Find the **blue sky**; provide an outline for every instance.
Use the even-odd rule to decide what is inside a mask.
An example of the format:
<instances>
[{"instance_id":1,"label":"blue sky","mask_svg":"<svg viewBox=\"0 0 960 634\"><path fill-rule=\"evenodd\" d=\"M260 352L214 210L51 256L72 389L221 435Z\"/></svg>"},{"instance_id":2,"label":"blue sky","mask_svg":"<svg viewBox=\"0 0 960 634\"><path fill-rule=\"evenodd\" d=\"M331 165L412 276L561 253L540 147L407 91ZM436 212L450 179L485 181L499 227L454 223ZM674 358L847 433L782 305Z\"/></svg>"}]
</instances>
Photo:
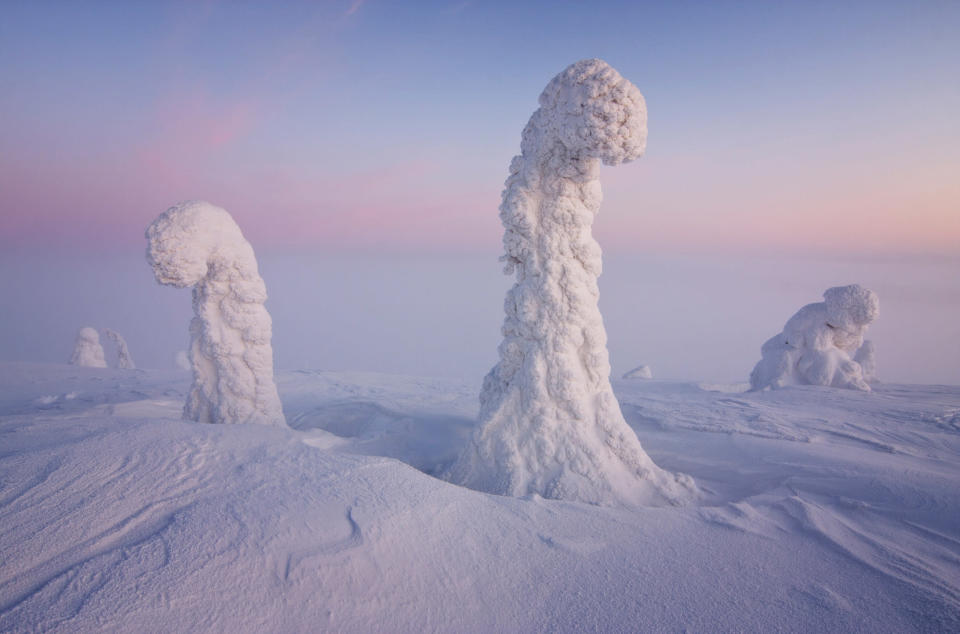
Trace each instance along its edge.
<instances>
[{"instance_id":1,"label":"blue sky","mask_svg":"<svg viewBox=\"0 0 960 634\"><path fill-rule=\"evenodd\" d=\"M836 250L946 252L960 240L960 188L953 177L960 166L960 4L952 2L639 3L589 2L391 2L355 1L286 3L189 2L8 3L0 30L0 129L2 234L4 245L69 244L74 236L109 236L111 245L134 245L150 219L172 203L187 198L206 198L230 210L254 240L268 247L417 250L442 248L495 250L500 240L496 209L506 168L543 85L568 64L585 57L602 57L638 86L648 99L650 137L647 155L635 164L604 172L606 200L597 228L602 243L619 250L635 245L684 249L801 248ZM837 225L833 237L819 227Z\"/></svg>"}]
</instances>

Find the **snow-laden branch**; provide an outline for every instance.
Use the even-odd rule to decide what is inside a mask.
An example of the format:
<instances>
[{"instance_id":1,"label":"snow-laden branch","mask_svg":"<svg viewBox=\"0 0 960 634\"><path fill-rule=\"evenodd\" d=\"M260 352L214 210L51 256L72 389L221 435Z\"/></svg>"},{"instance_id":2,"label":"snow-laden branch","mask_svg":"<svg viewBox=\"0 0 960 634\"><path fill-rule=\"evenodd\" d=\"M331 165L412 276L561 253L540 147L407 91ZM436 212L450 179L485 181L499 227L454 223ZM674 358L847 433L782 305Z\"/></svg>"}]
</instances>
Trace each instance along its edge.
<instances>
[{"instance_id":1,"label":"snow-laden branch","mask_svg":"<svg viewBox=\"0 0 960 634\"><path fill-rule=\"evenodd\" d=\"M89 327L83 327L78 331L73 352L69 364L85 367L107 368L103 347L100 342L99 335L95 328Z\"/></svg>"},{"instance_id":2,"label":"snow-laden branch","mask_svg":"<svg viewBox=\"0 0 960 634\"><path fill-rule=\"evenodd\" d=\"M516 284L507 292L499 362L485 378L481 396L480 424L469 445L448 472L450 480L493 493L520 496L530 494L602 504L679 503L696 493L691 477L664 472L652 462L625 421L610 385L606 335L598 305L601 251L590 230L601 203L600 164L615 165L641 156L647 135L645 102L638 89L602 60L592 59L576 62L551 80L539 98L540 106L522 132L521 153L512 160L500 210L507 273L516 273Z\"/></svg>"},{"instance_id":3,"label":"snow-laden branch","mask_svg":"<svg viewBox=\"0 0 960 634\"><path fill-rule=\"evenodd\" d=\"M147 258L159 283L179 287L193 287L194 317L190 325L191 341L190 357L193 370L193 384L184 409L185 419L215 423L256 423L284 425L285 421L273 376L271 337L271 319L264 305L267 295L251 245L244 238L239 227L225 210L203 201L188 201L172 207L158 217L147 229Z\"/></svg>"},{"instance_id":4,"label":"snow-laden branch","mask_svg":"<svg viewBox=\"0 0 960 634\"><path fill-rule=\"evenodd\" d=\"M870 391L868 382L872 377L865 377L863 367L854 358L863 344L863 336L868 326L878 317L879 301L875 293L854 283L848 286L829 288L824 294L825 301L806 305L787 321L782 332L765 342L761 349L762 357L753 370L750 377L751 389L756 390L799 384L829 386ZM873 373L873 351L870 343L870 350L865 350L860 358L865 361L868 354Z\"/></svg>"}]
</instances>

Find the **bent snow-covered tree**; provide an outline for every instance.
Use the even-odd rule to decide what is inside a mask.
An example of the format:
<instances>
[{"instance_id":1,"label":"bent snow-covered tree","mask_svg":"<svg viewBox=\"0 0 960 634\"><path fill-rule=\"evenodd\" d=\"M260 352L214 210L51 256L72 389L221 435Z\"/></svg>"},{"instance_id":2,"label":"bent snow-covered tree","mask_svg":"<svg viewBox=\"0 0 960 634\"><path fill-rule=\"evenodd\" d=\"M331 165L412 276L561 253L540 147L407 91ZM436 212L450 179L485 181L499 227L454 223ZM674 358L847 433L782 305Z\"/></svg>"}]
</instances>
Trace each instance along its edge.
<instances>
[{"instance_id":1,"label":"bent snow-covered tree","mask_svg":"<svg viewBox=\"0 0 960 634\"><path fill-rule=\"evenodd\" d=\"M103 347L100 342L99 335L95 328L89 327L83 327L78 331L73 352L69 362L71 365L75 365L83 367L88 367L107 368Z\"/></svg>"},{"instance_id":2,"label":"bent snow-covered tree","mask_svg":"<svg viewBox=\"0 0 960 634\"><path fill-rule=\"evenodd\" d=\"M500 494L520 496L528 494L600 504L642 504L679 503L696 492L691 477L664 472L652 462L625 421L611 387L606 335L598 305L601 252L590 229L601 202L599 164L614 165L640 157L646 143L646 113L644 100L638 89L602 60L592 59L575 63L551 80L539 98L540 106L522 132L521 153L512 160L500 210L504 233L506 273L516 273L516 283L507 294L498 363L485 378L481 395L479 425L467 447L450 468L448 479L474 488Z\"/></svg>"},{"instance_id":3,"label":"bent snow-covered tree","mask_svg":"<svg viewBox=\"0 0 960 634\"><path fill-rule=\"evenodd\" d=\"M824 294L825 301L806 305L787 321L782 332L765 342L761 349L762 357L751 373L750 380L752 391L798 384L817 385L871 391L868 383L873 377L873 345L858 358L866 362L869 353L868 377L864 373L864 368L853 358L864 344L863 336L868 326L878 317L879 301L875 293L854 283L848 286L829 288Z\"/></svg>"},{"instance_id":4,"label":"bent snow-covered tree","mask_svg":"<svg viewBox=\"0 0 960 634\"><path fill-rule=\"evenodd\" d=\"M117 358L115 367L121 369L135 369L135 365L130 354L126 341L119 333L106 327L102 332L109 339L115 344L117 353Z\"/></svg>"},{"instance_id":5,"label":"bent snow-covered tree","mask_svg":"<svg viewBox=\"0 0 960 634\"><path fill-rule=\"evenodd\" d=\"M253 250L230 215L223 209L203 201L188 201L172 207L158 217L147 229L147 258L159 283L179 287L193 287L194 317L190 325L191 340L190 357L193 373L193 382L184 410L184 418L200 422L286 424L274 380L271 341L271 319L264 305L267 296Z\"/></svg>"}]
</instances>

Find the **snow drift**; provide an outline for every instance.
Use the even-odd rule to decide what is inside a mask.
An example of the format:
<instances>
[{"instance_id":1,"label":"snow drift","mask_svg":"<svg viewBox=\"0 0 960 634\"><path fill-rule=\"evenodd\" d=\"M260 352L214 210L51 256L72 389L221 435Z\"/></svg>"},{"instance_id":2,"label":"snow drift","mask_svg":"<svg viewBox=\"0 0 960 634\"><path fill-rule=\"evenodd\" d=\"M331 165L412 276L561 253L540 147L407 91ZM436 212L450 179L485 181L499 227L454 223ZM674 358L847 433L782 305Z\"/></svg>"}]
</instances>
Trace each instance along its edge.
<instances>
[{"instance_id":1,"label":"snow drift","mask_svg":"<svg viewBox=\"0 0 960 634\"><path fill-rule=\"evenodd\" d=\"M83 327L78 331L73 352L70 359L69 363L76 366L106 368L107 366L103 348L100 342L99 335L94 327Z\"/></svg>"},{"instance_id":2,"label":"snow drift","mask_svg":"<svg viewBox=\"0 0 960 634\"><path fill-rule=\"evenodd\" d=\"M193 383L183 411L184 418L201 422L222 423L255 423L284 425L285 421L274 380L271 341L271 319L264 305L267 298L264 282L259 274L253 249L243 236L239 227L225 210L203 201L188 201L172 207L158 217L147 229L147 258L159 283L179 287L193 287L193 306L195 315L190 325L191 341L190 356L193 372Z\"/></svg>"},{"instance_id":3,"label":"snow drift","mask_svg":"<svg viewBox=\"0 0 960 634\"><path fill-rule=\"evenodd\" d=\"M878 316L879 300L875 293L856 284L830 288L824 294L825 301L804 306L785 324L783 332L766 341L761 348L762 357L750 375L751 389L758 390L796 384L820 385L869 391L868 381L874 371L872 347L858 357L868 363L870 376L865 376L864 369L853 357L864 343L863 336L867 328Z\"/></svg>"},{"instance_id":4,"label":"snow drift","mask_svg":"<svg viewBox=\"0 0 960 634\"><path fill-rule=\"evenodd\" d=\"M104 336L111 340L115 344L117 352L117 358L115 367L121 369L135 369L135 365L130 354L125 338L117 332L106 327L103 331Z\"/></svg>"},{"instance_id":5,"label":"snow drift","mask_svg":"<svg viewBox=\"0 0 960 634\"><path fill-rule=\"evenodd\" d=\"M593 59L578 61L551 80L539 98L540 106L523 130L520 155L513 158L499 214L504 226L505 273L516 273L516 283L507 294L498 363L485 378L480 399L480 423L469 444L447 472L451 480L483 491L516 496L531 494L601 504L680 503L696 491L692 479L660 470L645 453L633 431L627 426L611 388L606 336L598 305L601 250L590 232L602 198L599 176L600 162L611 166L640 157L646 143L646 108L640 91L604 61Z\"/></svg>"}]
</instances>

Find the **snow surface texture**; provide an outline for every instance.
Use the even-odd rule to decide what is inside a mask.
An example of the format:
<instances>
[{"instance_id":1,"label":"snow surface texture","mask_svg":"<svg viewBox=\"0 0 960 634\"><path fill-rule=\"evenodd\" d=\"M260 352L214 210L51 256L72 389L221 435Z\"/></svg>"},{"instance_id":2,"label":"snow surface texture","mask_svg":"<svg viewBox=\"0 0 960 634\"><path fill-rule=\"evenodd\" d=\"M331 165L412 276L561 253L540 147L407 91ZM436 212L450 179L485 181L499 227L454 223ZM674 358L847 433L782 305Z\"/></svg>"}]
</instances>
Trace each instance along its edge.
<instances>
[{"instance_id":1,"label":"snow surface texture","mask_svg":"<svg viewBox=\"0 0 960 634\"><path fill-rule=\"evenodd\" d=\"M194 316L190 325L191 341L190 358L193 370L193 383L183 411L184 418L201 422L220 423L253 423L284 425L285 421L274 380L271 341L271 319L264 305L267 298L264 282L260 276L253 250L230 215L223 209L202 201L188 201L172 207L158 217L147 229L147 258L159 283L179 287L193 287Z\"/></svg>"},{"instance_id":2,"label":"snow surface texture","mask_svg":"<svg viewBox=\"0 0 960 634\"><path fill-rule=\"evenodd\" d=\"M105 328L103 331L104 336L114 342L117 352L117 358L115 367L119 369L135 369L135 365L129 352L127 344L123 336L111 329Z\"/></svg>"},{"instance_id":3,"label":"snow surface texture","mask_svg":"<svg viewBox=\"0 0 960 634\"><path fill-rule=\"evenodd\" d=\"M741 388L661 381L615 381L626 419L659 465L693 474L705 494L698 503L676 508L609 508L529 496L525 499L484 494L430 477L470 438L479 386L455 380L353 372L283 371L276 376L291 427L197 425L178 420L190 379L181 371L137 371L0 363L0 631L5 632L605 632L958 632L960 624L960 387L880 384L872 394L804 385L791 390L730 393Z\"/></svg>"},{"instance_id":4,"label":"snow surface texture","mask_svg":"<svg viewBox=\"0 0 960 634\"><path fill-rule=\"evenodd\" d=\"M862 366L853 358L863 343L863 335L867 328L878 316L879 300L875 293L854 283L848 286L830 288L824 294L825 301L804 306L786 323L783 332L766 341L761 348L762 357L750 375L751 389L756 390L802 384L828 386L870 391Z\"/></svg>"},{"instance_id":5,"label":"snow surface texture","mask_svg":"<svg viewBox=\"0 0 960 634\"><path fill-rule=\"evenodd\" d=\"M69 362L70 364L84 367L92 367L103 368L107 367L104 352L96 329L91 327L83 327L78 331L73 352Z\"/></svg>"},{"instance_id":6,"label":"snow surface texture","mask_svg":"<svg viewBox=\"0 0 960 634\"><path fill-rule=\"evenodd\" d=\"M649 365L641 365L624 374L622 378L625 379L653 379L653 374Z\"/></svg>"},{"instance_id":7,"label":"snow surface texture","mask_svg":"<svg viewBox=\"0 0 960 634\"><path fill-rule=\"evenodd\" d=\"M485 378L480 399L480 424L471 442L447 473L450 480L480 490L517 497L535 493L547 498L584 501L596 504L678 504L692 497L696 489L690 477L666 473L653 463L625 422L609 382L610 371L604 326L598 306L601 251L590 230L602 198L599 176L600 164L615 165L640 157L646 143L646 108L639 90L601 59L578 61L551 80L539 98L540 106L523 130L520 155L512 160L500 210L504 232L506 274L516 272L516 284L507 292L499 362Z\"/></svg>"},{"instance_id":8,"label":"snow surface texture","mask_svg":"<svg viewBox=\"0 0 960 634\"><path fill-rule=\"evenodd\" d=\"M861 366L864 379L868 384L878 383L877 374L876 356L875 344L869 340L865 340L854 356L854 361Z\"/></svg>"}]
</instances>

